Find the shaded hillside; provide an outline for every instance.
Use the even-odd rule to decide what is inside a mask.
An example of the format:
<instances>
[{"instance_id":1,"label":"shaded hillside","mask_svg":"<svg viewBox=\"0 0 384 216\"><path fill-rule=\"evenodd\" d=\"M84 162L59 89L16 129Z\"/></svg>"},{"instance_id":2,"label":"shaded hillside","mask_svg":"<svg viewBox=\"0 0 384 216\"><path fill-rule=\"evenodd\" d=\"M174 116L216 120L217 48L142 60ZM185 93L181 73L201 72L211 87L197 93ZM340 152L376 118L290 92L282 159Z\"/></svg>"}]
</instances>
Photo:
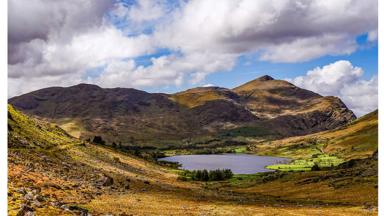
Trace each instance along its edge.
<instances>
[{"instance_id":1,"label":"shaded hillside","mask_svg":"<svg viewBox=\"0 0 384 216\"><path fill-rule=\"evenodd\" d=\"M378 111L376 110L344 126L335 129L313 134L302 136L293 137L272 141L256 143L250 145L251 150L259 154L265 154L285 156L296 158L305 158L312 157L312 155L325 153L327 154L334 155L345 160L366 158L371 156L378 148Z\"/></svg>"},{"instance_id":2,"label":"shaded hillside","mask_svg":"<svg viewBox=\"0 0 384 216\"><path fill-rule=\"evenodd\" d=\"M84 139L97 135L101 135L110 143L114 142L126 145L144 145L161 146L187 138L203 136L214 136L221 131L244 127L262 128L269 135L273 135L277 137L306 134L334 128L345 124L355 118L354 114L346 107L340 99L333 97L323 97L317 94L297 87L285 81L273 79L267 75L231 90L217 87L204 87L192 89L171 95L157 93L153 94L133 89L120 88L104 89L94 85L82 84L66 88L58 87L47 88L9 99L9 103L26 113L55 122L72 135Z\"/></svg>"}]
</instances>

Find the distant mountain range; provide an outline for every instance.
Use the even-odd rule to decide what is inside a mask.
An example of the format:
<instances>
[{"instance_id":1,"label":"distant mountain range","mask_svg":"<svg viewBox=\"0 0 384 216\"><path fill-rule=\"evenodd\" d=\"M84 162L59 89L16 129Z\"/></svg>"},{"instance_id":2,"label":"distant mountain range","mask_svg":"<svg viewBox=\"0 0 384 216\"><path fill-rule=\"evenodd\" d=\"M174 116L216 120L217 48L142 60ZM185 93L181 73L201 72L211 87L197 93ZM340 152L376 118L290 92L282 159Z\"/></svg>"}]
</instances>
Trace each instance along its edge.
<instances>
[{"instance_id":1,"label":"distant mountain range","mask_svg":"<svg viewBox=\"0 0 384 216\"><path fill-rule=\"evenodd\" d=\"M102 136L108 143L116 142L125 145L146 145L155 146L172 141L203 136L211 136L245 128L254 131L255 136L271 136L282 137L307 134L335 128L350 122L357 117L352 113L338 97L325 97L310 91L299 88L284 80L275 80L269 76L263 76L233 89L229 89L218 87L200 87L173 94L151 93L130 88L101 88L95 85L81 84L69 87L51 87L35 91L9 99L9 103L24 113L56 123L73 136L85 139L98 135Z\"/></svg>"}]
</instances>

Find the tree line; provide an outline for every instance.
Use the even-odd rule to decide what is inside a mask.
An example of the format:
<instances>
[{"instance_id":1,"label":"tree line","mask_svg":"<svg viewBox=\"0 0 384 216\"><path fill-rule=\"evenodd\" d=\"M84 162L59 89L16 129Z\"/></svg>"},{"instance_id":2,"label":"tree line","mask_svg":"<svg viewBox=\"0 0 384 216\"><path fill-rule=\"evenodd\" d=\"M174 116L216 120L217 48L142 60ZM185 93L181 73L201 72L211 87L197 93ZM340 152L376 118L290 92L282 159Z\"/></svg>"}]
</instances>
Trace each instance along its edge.
<instances>
[{"instance_id":1,"label":"tree line","mask_svg":"<svg viewBox=\"0 0 384 216\"><path fill-rule=\"evenodd\" d=\"M190 179L196 181L217 181L229 179L233 176L233 172L229 169L223 169L209 170L203 169L205 170L197 170L189 171L187 170L182 173L180 177L181 180L185 180Z\"/></svg>"}]
</instances>

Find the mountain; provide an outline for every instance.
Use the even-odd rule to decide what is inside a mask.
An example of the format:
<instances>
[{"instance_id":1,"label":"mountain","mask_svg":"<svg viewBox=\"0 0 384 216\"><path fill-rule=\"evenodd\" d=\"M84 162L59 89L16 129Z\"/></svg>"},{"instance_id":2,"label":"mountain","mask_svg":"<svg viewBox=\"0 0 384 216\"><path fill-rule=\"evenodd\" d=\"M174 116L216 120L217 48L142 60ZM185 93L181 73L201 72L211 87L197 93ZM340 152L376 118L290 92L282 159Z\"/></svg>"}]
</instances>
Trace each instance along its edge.
<instances>
[{"instance_id":1,"label":"mountain","mask_svg":"<svg viewBox=\"0 0 384 216\"><path fill-rule=\"evenodd\" d=\"M114 142L126 145L160 146L175 143L182 139L189 139L194 137L211 136L233 129L251 128L262 131L257 136L275 136L280 137L306 134L335 128L343 125L355 119L355 115L344 104L341 100L335 97L325 97L310 91L299 88L286 81L276 80L269 76L264 76L233 89L229 89L217 87L200 87L173 94L151 93L129 88L101 88L95 85L84 84L68 87L54 87L42 89L9 99L9 103L27 114L56 123L66 130L69 134L84 139L99 135L110 143Z\"/></svg>"},{"instance_id":2,"label":"mountain","mask_svg":"<svg viewBox=\"0 0 384 216\"><path fill-rule=\"evenodd\" d=\"M294 158L300 158L311 157L317 154L326 154L336 156L344 160L359 159L365 159L376 153L378 149L378 109L345 125L336 129L324 131L317 133L301 136L292 137L271 141L254 143L250 144L250 150L259 154L280 156Z\"/></svg>"}]
</instances>

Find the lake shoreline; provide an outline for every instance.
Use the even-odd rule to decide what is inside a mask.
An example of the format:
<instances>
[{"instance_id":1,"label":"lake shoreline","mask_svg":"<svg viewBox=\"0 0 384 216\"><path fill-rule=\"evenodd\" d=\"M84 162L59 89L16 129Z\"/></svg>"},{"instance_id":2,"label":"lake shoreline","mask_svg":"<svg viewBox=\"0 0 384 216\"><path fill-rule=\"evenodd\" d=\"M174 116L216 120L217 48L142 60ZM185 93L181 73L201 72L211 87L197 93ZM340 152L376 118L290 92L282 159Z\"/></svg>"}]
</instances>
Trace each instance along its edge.
<instances>
[{"instance_id":1,"label":"lake shoreline","mask_svg":"<svg viewBox=\"0 0 384 216\"><path fill-rule=\"evenodd\" d=\"M236 153L224 153L220 154L201 154L177 155L163 158L159 158L158 161L176 162L182 165L178 169L185 170L201 170L205 169L209 170L222 169L231 169L234 174L253 174L263 172L272 172L273 170L268 169L265 167L271 165L275 164L288 163L292 160L288 158L277 157L271 156L261 156L252 154Z\"/></svg>"}]
</instances>

